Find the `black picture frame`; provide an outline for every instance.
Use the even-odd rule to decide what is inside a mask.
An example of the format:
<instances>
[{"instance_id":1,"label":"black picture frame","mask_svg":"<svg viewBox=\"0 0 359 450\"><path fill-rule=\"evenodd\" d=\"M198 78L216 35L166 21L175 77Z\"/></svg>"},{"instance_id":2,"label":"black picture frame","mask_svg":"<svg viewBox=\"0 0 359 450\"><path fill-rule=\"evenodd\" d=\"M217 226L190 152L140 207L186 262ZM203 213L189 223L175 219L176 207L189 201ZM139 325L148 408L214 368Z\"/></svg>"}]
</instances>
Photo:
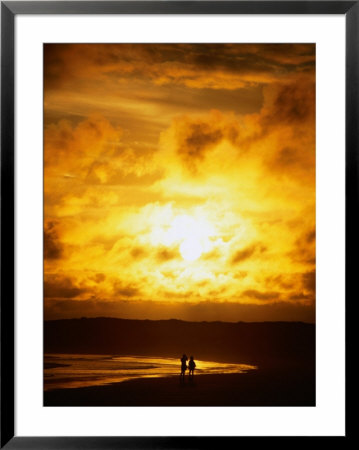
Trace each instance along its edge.
<instances>
[{"instance_id":1,"label":"black picture frame","mask_svg":"<svg viewBox=\"0 0 359 450\"><path fill-rule=\"evenodd\" d=\"M359 127L359 1L233 1L27 1L1 1L1 219L1 414L1 448L14 449L117 449L202 448L219 445L229 448L242 444L247 437L163 437L36 437L14 436L15 415L14 394L14 287L15 280L14 265L14 150L14 58L15 16L21 14L236 14L330 14L345 15L346 25L346 238L346 342L350 341L348 323L350 302L355 301L357 271L354 257L357 255L359 222L357 213L358 209ZM339 438L346 439L351 436L349 416L348 393L349 389L347 377L346 386L346 435ZM292 439L281 437L285 441Z\"/></svg>"}]
</instances>

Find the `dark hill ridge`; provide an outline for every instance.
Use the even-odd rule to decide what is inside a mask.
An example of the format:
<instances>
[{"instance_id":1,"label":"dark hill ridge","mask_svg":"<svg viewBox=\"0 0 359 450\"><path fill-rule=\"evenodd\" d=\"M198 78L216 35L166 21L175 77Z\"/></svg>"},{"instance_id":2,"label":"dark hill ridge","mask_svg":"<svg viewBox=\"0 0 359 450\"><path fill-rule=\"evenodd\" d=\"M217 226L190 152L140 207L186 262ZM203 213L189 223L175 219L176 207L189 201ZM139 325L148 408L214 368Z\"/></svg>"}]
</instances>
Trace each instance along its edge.
<instances>
[{"instance_id":1,"label":"dark hill ridge","mask_svg":"<svg viewBox=\"0 0 359 450\"><path fill-rule=\"evenodd\" d=\"M44 322L44 353L81 353L180 357L185 352L194 355L196 359L258 364L262 366L283 365L303 365L314 368L315 356L315 325L301 322L240 322L236 323L216 322L189 322L177 320L134 320L110 318L83 318L48 321Z\"/></svg>"}]
</instances>

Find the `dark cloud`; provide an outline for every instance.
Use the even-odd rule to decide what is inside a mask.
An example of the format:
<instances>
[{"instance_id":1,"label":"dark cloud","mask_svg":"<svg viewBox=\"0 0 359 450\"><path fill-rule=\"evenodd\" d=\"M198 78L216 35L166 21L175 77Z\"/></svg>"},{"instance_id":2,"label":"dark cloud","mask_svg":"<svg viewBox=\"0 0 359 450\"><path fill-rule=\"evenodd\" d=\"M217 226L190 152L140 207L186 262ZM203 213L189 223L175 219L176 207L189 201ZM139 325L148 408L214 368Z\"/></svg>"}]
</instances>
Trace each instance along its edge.
<instances>
[{"instance_id":1,"label":"dark cloud","mask_svg":"<svg viewBox=\"0 0 359 450\"><path fill-rule=\"evenodd\" d=\"M204 253L201 257L202 260L213 260L217 259L221 257L221 254L219 250L219 249L216 249L216 248L211 251L207 253Z\"/></svg>"},{"instance_id":2,"label":"dark cloud","mask_svg":"<svg viewBox=\"0 0 359 450\"><path fill-rule=\"evenodd\" d=\"M177 145L177 153L190 170L196 170L198 163L204 159L207 150L212 148L223 139L223 134L220 128L215 128L209 123L198 121L194 123L190 123L178 130L179 133Z\"/></svg>"},{"instance_id":3,"label":"dark cloud","mask_svg":"<svg viewBox=\"0 0 359 450\"><path fill-rule=\"evenodd\" d=\"M277 301L281 298L281 294L280 292L272 291L264 292L252 289L248 290L246 290L241 293L242 297L247 297L252 299L261 300L266 300Z\"/></svg>"},{"instance_id":4,"label":"dark cloud","mask_svg":"<svg viewBox=\"0 0 359 450\"><path fill-rule=\"evenodd\" d=\"M236 264L245 260L252 256L256 249L257 248L253 245L248 247L247 247L244 249L236 252L233 256L231 260L232 265L233 264Z\"/></svg>"},{"instance_id":5,"label":"dark cloud","mask_svg":"<svg viewBox=\"0 0 359 450\"><path fill-rule=\"evenodd\" d=\"M162 263L178 258L179 254L177 250L164 248L159 250L156 253L156 260L161 263Z\"/></svg>"},{"instance_id":6,"label":"dark cloud","mask_svg":"<svg viewBox=\"0 0 359 450\"><path fill-rule=\"evenodd\" d=\"M49 88L79 84L85 74L93 80L102 81L125 79L129 77L133 80L151 79L155 83L185 84L196 86L197 79L215 89L220 87L214 79L228 76L237 77L242 85L267 82L274 79L287 79L293 74L313 72L315 57L315 45L310 44L124 44L46 44L44 48L45 86ZM234 89L229 84L223 84L229 89Z\"/></svg>"},{"instance_id":7,"label":"dark cloud","mask_svg":"<svg viewBox=\"0 0 359 450\"><path fill-rule=\"evenodd\" d=\"M270 276L265 279L266 284L270 286L274 286L279 287L286 290L290 290L294 288L296 284L297 280L297 277L292 275L293 274L287 275L283 275L279 274L279 275Z\"/></svg>"},{"instance_id":8,"label":"dark cloud","mask_svg":"<svg viewBox=\"0 0 359 450\"><path fill-rule=\"evenodd\" d=\"M44 231L44 258L52 260L60 259L62 255L63 251L63 246L59 239L57 228L57 223L53 221L50 221L45 224Z\"/></svg>"},{"instance_id":9,"label":"dark cloud","mask_svg":"<svg viewBox=\"0 0 359 450\"><path fill-rule=\"evenodd\" d=\"M266 247L260 244L253 244L243 249L238 251L232 256L231 260L231 264L236 264L248 259L249 258L256 253L262 253L266 251Z\"/></svg>"},{"instance_id":10,"label":"dark cloud","mask_svg":"<svg viewBox=\"0 0 359 450\"><path fill-rule=\"evenodd\" d=\"M116 290L115 291L115 295L117 295L121 297L133 297L137 295L138 293L138 289L130 287L123 287L125 288L120 288Z\"/></svg>"},{"instance_id":11,"label":"dark cloud","mask_svg":"<svg viewBox=\"0 0 359 450\"><path fill-rule=\"evenodd\" d=\"M316 240L316 229L311 229L302 233L301 233L299 238L295 242L295 247L292 251L287 254L293 261L310 265L315 265L316 261L316 252L315 248Z\"/></svg>"},{"instance_id":12,"label":"dark cloud","mask_svg":"<svg viewBox=\"0 0 359 450\"><path fill-rule=\"evenodd\" d=\"M283 147L275 156L275 165L285 166L286 167L296 165L298 162L297 151L295 148L289 147Z\"/></svg>"},{"instance_id":13,"label":"dark cloud","mask_svg":"<svg viewBox=\"0 0 359 450\"><path fill-rule=\"evenodd\" d=\"M297 294L292 294L288 296L288 300L293 301L307 301L313 302L314 300L313 295L307 295L303 293L299 293Z\"/></svg>"},{"instance_id":14,"label":"dark cloud","mask_svg":"<svg viewBox=\"0 0 359 450\"><path fill-rule=\"evenodd\" d=\"M142 247L137 246L137 247L132 248L130 252L131 255L134 260L138 260L143 259L146 255L147 254L146 250Z\"/></svg>"},{"instance_id":15,"label":"dark cloud","mask_svg":"<svg viewBox=\"0 0 359 450\"><path fill-rule=\"evenodd\" d=\"M46 274L44 284L44 294L45 298L75 298L83 293L87 292L87 289L82 287L77 286L70 278L66 276L50 274Z\"/></svg>"},{"instance_id":16,"label":"dark cloud","mask_svg":"<svg viewBox=\"0 0 359 450\"><path fill-rule=\"evenodd\" d=\"M181 155L182 150L188 157L193 158L203 158L204 150L209 147L216 144L222 139L223 135L221 130L213 130L205 124L198 123L190 125L188 132L188 136L185 138L184 147L183 149L179 148L178 150Z\"/></svg>"},{"instance_id":17,"label":"dark cloud","mask_svg":"<svg viewBox=\"0 0 359 450\"><path fill-rule=\"evenodd\" d=\"M316 230L314 229L312 230L311 230L307 233L306 234L306 241L309 243L315 242L316 236Z\"/></svg>"},{"instance_id":18,"label":"dark cloud","mask_svg":"<svg viewBox=\"0 0 359 450\"><path fill-rule=\"evenodd\" d=\"M93 279L97 284L98 282L98 284L103 282L104 280L105 282L106 276L106 275L102 273L98 273L94 275Z\"/></svg>"},{"instance_id":19,"label":"dark cloud","mask_svg":"<svg viewBox=\"0 0 359 450\"><path fill-rule=\"evenodd\" d=\"M279 85L275 85L268 89L267 98L267 110L262 119L262 125L266 128L272 128L274 124L287 125L291 125L295 123L298 126L309 120L314 120L315 112L315 79L310 82L304 82L290 83ZM297 131L298 135L300 134L300 127Z\"/></svg>"},{"instance_id":20,"label":"dark cloud","mask_svg":"<svg viewBox=\"0 0 359 450\"><path fill-rule=\"evenodd\" d=\"M227 291L228 291L228 288L225 286L223 286L216 289L213 289L208 292L208 295L211 297L209 298L214 298L219 297Z\"/></svg>"},{"instance_id":21,"label":"dark cloud","mask_svg":"<svg viewBox=\"0 0 359 450\"><path fill-rule=\"evenodd\" d=\"M258 115L253 115L245 127L235 123L227 131L227 138L242 151L247 150L257 151L256 144L276 133L287 134L286 142L291 141L291 145L283 145L283 139L278 142L278 151L273 154L263 155L263 160L267 163L271 170L277 167L281 170L287 168L299 165L306 169L314 167L315 159L315 135L313 131L315 127L315 78L314 71L311 78L301 79L299 75L297 79L284 82L274 82L263 87L264 98L262 108Z\"/></svg>"},{"instance_id":22,"label":"dark cloud","mask_svg":"<svg viewBox=\"0 0 359 450\"><path fill-rule=\"evenodd\" d=\"M303 288L307 291L314 293L316 288L316 272L317 271L313 270L302 274L302 280Z\"/></svg>"},{"instance_id":23,"label":"dark cloud","mask_svg":"<svg viewBox=\"0 0 359 450\"><path fill-rule=\"evenodd\" d=\"M137 296L138 295L140 291L138 286L137 286L132 283L127 284L126 282L120 281L115 281L112 288L114 297L119 297L120 299L123 297L128 298L132 298Z\"/></svg>"}]
</instances>

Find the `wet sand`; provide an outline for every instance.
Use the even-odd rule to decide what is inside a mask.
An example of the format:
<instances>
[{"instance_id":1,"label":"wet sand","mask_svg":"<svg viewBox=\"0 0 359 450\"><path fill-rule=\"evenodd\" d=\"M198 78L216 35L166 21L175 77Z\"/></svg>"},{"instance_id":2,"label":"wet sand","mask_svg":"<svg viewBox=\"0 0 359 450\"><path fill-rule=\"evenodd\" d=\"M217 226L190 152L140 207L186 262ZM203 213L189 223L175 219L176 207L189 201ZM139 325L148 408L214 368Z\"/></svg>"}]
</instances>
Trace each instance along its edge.
<instances>
[{"instance_id":1,"label":"wet sand","mask_svg":"<svg viewBox=\"0 0 359 450\"><path fill-rule=\"evenodd\" d=\"M190 381L187 374L183 384L178 377L137 379L103 386L56 390L44 392L44 406L225 406L315 406L315 378L313 370L306 370L302 368L281 368L260 369L244 374L195 375L194 380Z\"/></svg>"}]
</instances>

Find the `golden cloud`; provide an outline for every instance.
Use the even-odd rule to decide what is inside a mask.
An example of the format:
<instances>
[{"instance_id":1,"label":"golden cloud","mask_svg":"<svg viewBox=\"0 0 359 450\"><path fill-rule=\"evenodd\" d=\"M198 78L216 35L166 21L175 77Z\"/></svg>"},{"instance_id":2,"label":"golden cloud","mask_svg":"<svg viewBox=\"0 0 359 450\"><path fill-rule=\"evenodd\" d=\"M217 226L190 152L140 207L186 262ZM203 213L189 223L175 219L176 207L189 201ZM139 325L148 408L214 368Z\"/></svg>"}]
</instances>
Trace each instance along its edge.
<instances>
[{"instance_id":1,"label":"golden cloud","mask_svg":"<svg viewBox=\"0 0 359 450\"><path fill-rule=\"evenodd\" d=\"M44 240L46 304L50 315L62 308L63 302L72 300L74 313L82 302L85 316L87 307L97 312L103 302L105 311L116 311L115 302L132 303L139 316L155 304L181 304L210 305L283 305L283 311L294 311L284 304L315 306L315 47L311 45L49 45L45 46L45 215ZM223 90L244 90L256 85L255 91L245 91L262 98L255 111L250 100L244 111L231 103L231 110L210 108L206 94L219 105ZM191 96L194 88L199 92L200 108L181 102L180 113L174 114L176 102L163 98L163 92L170 96L166 86L181 90L182 96ZM77 116L71 113L77 106L78 90L88 101ZM53 100L73 90L74 96L66 95L61 107ZM111 106L107 111L109 91L112 95ZM102 95L107 98L100 108ZM145 92L147 100L139 99Z\"/></svg>"}]
</instances>

